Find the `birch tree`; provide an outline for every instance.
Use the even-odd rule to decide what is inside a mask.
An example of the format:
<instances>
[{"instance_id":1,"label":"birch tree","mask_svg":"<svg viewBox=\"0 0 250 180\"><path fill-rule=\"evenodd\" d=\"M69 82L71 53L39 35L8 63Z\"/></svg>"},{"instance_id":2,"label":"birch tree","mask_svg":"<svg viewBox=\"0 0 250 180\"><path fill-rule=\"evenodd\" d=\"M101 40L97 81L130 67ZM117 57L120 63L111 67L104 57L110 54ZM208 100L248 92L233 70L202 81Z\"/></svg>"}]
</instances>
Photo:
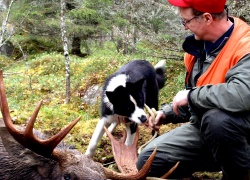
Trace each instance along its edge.
<instances>
[{"instance_id":1,"label":"birch tree","mask_svg":"<svg viewBox=\"0 0 250 180\"><path fill-rule=\"evenodd\" d=\"M11 2L10 2L6 17L5 18L2 23L2 26L0 38L0 48L10 37L10 36L5 39L5 37L7 26L8 21L10 12L11 12L11 8L14 1L15 0L11 0Z\"/></svg>"},{"instance_id":2,"label":"birch tree","mask_svg":"<svg viewBox=\"0 0 250 180\"><path fill-rule=\"evenodd\" d=\"M70 61L68 49L68 42L66 34L65 17L65 9L66 5L65 0L61 0L61 26L62 40L64 52L65 60L65 69L66 77L66 97L65 102L66 104L70 102L70 93L71 95L70 88Z\"/></svg>"}]
</instances>

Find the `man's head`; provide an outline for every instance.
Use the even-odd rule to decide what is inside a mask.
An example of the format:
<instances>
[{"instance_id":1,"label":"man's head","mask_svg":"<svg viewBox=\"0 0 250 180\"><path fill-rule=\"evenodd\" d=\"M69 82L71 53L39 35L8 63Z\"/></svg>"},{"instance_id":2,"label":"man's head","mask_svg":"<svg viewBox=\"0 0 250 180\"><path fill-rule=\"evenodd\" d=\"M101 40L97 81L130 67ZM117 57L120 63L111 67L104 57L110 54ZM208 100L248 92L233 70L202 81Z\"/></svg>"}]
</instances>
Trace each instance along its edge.
<instances>
[{"instance_id":1,"label":"man's head","mask_svg":"<svg viewBox=\"0 0 250 180\"><path fill-rule=\"evenodd\" d=\"M226 2L226 0L168 0L169 3L175 6L185 8L191 7L196 10L203 12L214 13L219 13L223 12Z\"/></svg>"},{"instance_id":2,"label":"man's head","mask_svg":"<svg viewBox=\"0 0 250 180\"><path fill-rule=\"evenodd\" d=\"M214 42L222 35L226 32L231 25L231 21L227 21L227 13L225 10L225 6L226 0L172 0L168 0L169 3L173 5L178 7L180 14L181 18L181 22L186 30L189 30L194 33L195 37L195 39L200 40L204 40Z\"/></svg>"}]
</instances>

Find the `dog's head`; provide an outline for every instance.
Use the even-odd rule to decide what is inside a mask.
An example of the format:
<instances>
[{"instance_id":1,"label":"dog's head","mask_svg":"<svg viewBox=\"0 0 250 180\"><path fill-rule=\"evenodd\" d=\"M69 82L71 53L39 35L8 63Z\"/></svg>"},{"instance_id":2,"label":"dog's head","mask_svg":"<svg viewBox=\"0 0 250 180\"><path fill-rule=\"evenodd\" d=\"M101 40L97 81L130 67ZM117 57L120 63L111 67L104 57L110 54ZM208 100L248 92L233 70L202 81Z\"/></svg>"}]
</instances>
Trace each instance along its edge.
<instances>
[{"instance_id":1,"label":"dog's head","mask_svg":"<svg viewBox=\"0 0 250 180\"><path fill-rule=\"evenodd\" d=\"M139 124L144 123L147 119L146 114L144 110L144 101L143 84L145 80L146 79L141 79L136 82L130 83L132 82L127 82L126 81L125 86L121 85L118 86L111 91L106 90L106 95L110 102L112 103L113 107L114 114L121 115L119 116L124 116L135 122Z\"/></svg>"}]
</instances>

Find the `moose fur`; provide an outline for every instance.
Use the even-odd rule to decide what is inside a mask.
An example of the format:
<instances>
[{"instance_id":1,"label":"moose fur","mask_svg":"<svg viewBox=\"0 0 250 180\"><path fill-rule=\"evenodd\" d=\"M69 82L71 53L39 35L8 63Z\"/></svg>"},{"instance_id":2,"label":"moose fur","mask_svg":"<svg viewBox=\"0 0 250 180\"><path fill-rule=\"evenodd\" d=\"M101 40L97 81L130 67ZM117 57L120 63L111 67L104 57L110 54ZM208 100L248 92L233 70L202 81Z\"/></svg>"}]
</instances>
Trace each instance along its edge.
<instances>
[{"instance_id":1,"label":"moose fur","mask_svg":"<svg viewBox=\"0 0 250 180\"><path fill-rule=\"evenodd\" d=\"M85 155L74 149L70 146L65 145L64 143L60 143L56 148L63 152L64 160L63 164L61 164L56 161L49 158L46 158L35 153L30 150L25 148L13 139L6 128L7 127L0 127L0 179L5 180L22 180L26 179L33 180L58 180L83 179L87 179L91 180L96 179L107 179L104 173L103 166L99 163L95 162ZM38 131L35 131L35 135L40 139L44 139L48 138L46 135Z\"/></svg>"}]
</instances>

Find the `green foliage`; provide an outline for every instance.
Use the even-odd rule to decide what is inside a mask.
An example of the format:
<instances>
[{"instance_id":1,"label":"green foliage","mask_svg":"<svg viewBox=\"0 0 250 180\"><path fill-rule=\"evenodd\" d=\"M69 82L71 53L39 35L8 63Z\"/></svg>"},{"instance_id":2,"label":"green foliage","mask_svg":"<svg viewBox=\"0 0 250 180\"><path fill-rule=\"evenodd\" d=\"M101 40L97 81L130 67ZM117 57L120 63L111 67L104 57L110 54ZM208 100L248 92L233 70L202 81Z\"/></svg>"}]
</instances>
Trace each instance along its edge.
<instances>
[{"instance_id":1,"label":"green foliage","mask_svg":"<svg viewBox=\"0 0 250 180\"><path fill-rule=\"evenodd\" d=\"M100 23L101 19L101 18L98 14L98 12L92 9L86 8L88 7L84 7L80 9L75 9L71 11L70 12L69 14L72 19L73 19L75 23L78 23L82 25L91 24L95 25L96 24Z\"/></svg>"},{"instance_id":2,"label":"green foliage","mask_svg":"<svg viewBox=\"0 0 250 180\"><path fill-rule=\"evenodd\" d=\"M107 9L111 1L103 0L96 0L92 1L86 1L78 8L72 9L72 10L68 12L68 16L72 25L70 29L67 30L71 33L73 33L72 32L79 37L80 37L85 40L90 38L93 34L97 34L97 33L110 31L111 24L110 21L110 17L108 13L109 11L105 9Z\"/></svg>"},{"instance_id":3,"label":"green foliage","mask_svg":"<svg viewBox=\"0 0 250 180\"><path fill-rule=\"evenodd\" d=\"M58 46L59 43L61 43L56 40L58 39L49 38L41 36L35 36L23 34L19 35L16 35L12 40L16 48L15 47L14 53L12 57L17 60L23 57L23 53L25 53L27 55L33 55L44 52L62 51L62 46ZM19 48L17 47L21 47L21 49Z\"/></svg>"},{"instance_id":4,"label":"green foliage","mask_svg":"<svg viewBox=\"0 0 250 180\"><path fill-rule=\"evenodd\" d=\"M128 24L129 26L129 21L123 18L118 15L114 15L113 18L113 20L112 20L114 24L121 28L123 28L127 26Z\"/></svg>"},{"instance_id":5,"label":"green foliage","mask_svg":"<svg viewBox=\"0 0 250 180\"><path fill-rule=\"evenodd\" d=\"M124 43L116 49L122 51L125 49L124 44L128 43L129 52L135 52L136 49L132 49L138 44L146 40L163 50L158 56L166 58L168 54L163 53L169 49L176 51L180 51L181 44L188 31L184 31L183 27L179 22L179 16L176 9L164 0L160 0L153 3L139 0L131 1L92 0L80 1L72 0L74 1L66 1L66 11L65 16L67 36L70 41L72 37L79 37L80 41L93 40L92 37L112 38L115 44ZM24 54L29 55L43 51L62 51L61 43L60 16L60 0L51 1L47 0L39 0L35 1L31 0L14 1L8 21L13 28L16 36L11 38L11 42L16 45L14 58L18 59L23 55L18 46L23 48ZM231 0L226 3L229 5L229 15L233 15L241 18L247 22L250 23L249 8L249 3L245 0L235 1ZM0 11L1 23L6 15L7 11Z\"/></svg>"},{"instance_id":6,"label":"green foliage","mask_svg":"<svg viewBox=\"0 0 250 180\"><path fill-rule=\"evenodd\" d=\"M109 0L86 0L85 5L88 7L92 8L101 9L105 7L109 6L113 4L113 1Z\"/></svg>"},{"instance_id":7,"label":"green foliage","mask_svg":"<svg viewBox=\"0 0 250 180\"><path fill-rule=\"evenodd\" d=\"M29 34L50 35L54 34L56 32L60 31L60 6L59 2L53 1L40 1L42 2L36 1L27 1L21 0L23 1L17 1L13 4L12 11L16 13L11 13L10 21L14 22L17 28L15 29L17 33L22 32L29 32ZM18 28L21 23L22 27L23 28ZM55 27L55 23L57 24Z\"/></svg>"},{"instance_id":8,"label":"green foliage","mask_svg":"<svg viewBox=\"0 0 250 180\"><path fill-rule=\"evenodd\" d=\"M0 69L4 69L4 68L9 66L9 65L13 63L13 60L10 58L0 54Z\"/></svg>"},{"instance_id":9,"label":"green foliage","mask_svg":"<svg viewBox=\"0 0 250 180\"><path fill-rule=\"evenodd\" d=\"M250 5L248 0L243 0L235 1L231 0L228 2L229 8L229 15L235 16L241 18L241 19L249 24L250 24L250 12L249 14L250 9Z\"/></svg>"},{"instance_id":10,"label":"green foliage","mask_svg":"<svg viewBox=\"0 0 250 180\"><path fill-rule=\"evenodd\" d=\"M164 87L160 92L159 97L160 104L172 102L173 98L179 90L181 90L185 88L184 86L185 68L182 61L178 61L171 60L167 61L167 81Z\"/></svg>"}]
</instances>

